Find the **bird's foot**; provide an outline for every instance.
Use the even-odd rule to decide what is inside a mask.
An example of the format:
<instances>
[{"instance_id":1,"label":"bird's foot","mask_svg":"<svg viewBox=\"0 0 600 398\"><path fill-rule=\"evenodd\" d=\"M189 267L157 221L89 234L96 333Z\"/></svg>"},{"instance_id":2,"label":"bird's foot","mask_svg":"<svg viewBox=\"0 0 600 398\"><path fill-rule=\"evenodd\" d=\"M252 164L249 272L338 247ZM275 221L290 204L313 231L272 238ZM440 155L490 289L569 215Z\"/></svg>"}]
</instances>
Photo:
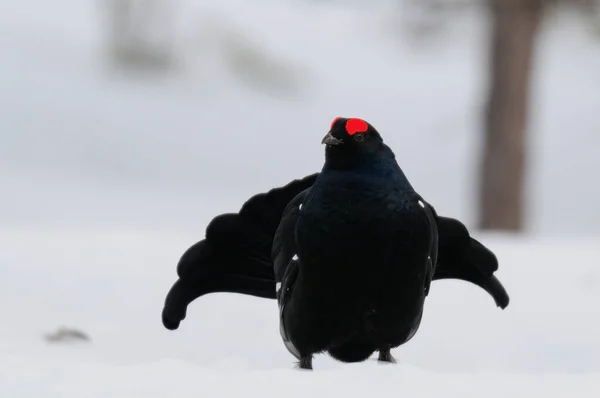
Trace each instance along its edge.
<instances>
[{"instance_id":1,"label":"bird's foot","mask_svg":"<svg viewBox=\"0 0 600 398\"><path fill-rule=\"evenodd\" d=\"M390 348L382 348L384 349L380 349L379 354L378 361L381 363L396 363L396 361L394 357L393 357L391 353Z\"/></svg>"},{"instance_id":2,"label":"bird's foot","mask_svg":"<svg viewBox=\"0 0 600 398\"><path fill-rule=\"evenodd\" d=\"M312 363L312 356L302 356L297 366L297 368L304 370L313 370Z\"/></svg>"}]
</instances>

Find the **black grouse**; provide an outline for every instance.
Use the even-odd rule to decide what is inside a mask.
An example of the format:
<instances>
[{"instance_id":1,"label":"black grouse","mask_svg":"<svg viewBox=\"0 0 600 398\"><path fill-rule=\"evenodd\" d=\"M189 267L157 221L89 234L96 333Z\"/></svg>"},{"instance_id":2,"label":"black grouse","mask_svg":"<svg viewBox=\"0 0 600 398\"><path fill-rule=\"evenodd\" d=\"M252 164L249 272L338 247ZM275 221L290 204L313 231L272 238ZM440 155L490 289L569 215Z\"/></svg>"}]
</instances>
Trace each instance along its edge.
<instances>
[{"instance_id":1,"label":"black grouse","mask_svg":"<svg viewBox=\"0 0 600 398\"><path fill-rule=\"evenodd\" d=\"M185 317L188 304L206 293L230 292L277 299L280 309L281 335L288 350L299 359L301 368L311 369L313 354L324 352L343 362L362 362L378 350L380 361L394 361L389 350L411 340L419 326L431 280L451 278L465 280L484 288L502 309L509 304L509 296L494 274L499 264L493 253L469 235L465 226L457 220L438 216L433 208L413 188L399 166L392 151L372 125L361 119L336 118L322 143L326 145L325 163L321 172L253 197L245 203L239 213L219 215L207 227L205 238L186 251L178 264L178 279L167 296L163 312L163 325L173 331Z\"/></svg>"}]
</instances>

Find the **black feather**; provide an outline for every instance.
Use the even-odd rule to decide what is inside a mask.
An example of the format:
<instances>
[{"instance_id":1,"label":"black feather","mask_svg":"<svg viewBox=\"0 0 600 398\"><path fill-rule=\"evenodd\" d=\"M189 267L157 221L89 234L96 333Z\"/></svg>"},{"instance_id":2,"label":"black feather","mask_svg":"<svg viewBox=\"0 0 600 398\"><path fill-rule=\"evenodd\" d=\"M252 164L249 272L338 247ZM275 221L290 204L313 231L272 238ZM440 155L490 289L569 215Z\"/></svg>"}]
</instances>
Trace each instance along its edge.
<instances>
[{"instance_id":1,"label":"black feather","mask_svg":"<svg viewBox=\"0 0 600 398\"><path fill-rule=\"evenodd\" d=\"M368 125L372 134L356 142L337 127L332 130L329 142L344 142L344 147L327 147L325 165L322 171L254 196L244 203L239 212L217 215L206 228L205 238L191 246L181 257L177 266L178 279L167 294L162 316L163 324L169 330L177 329L186 315L188 304L205 294L223 292L236 293L277 300L281 311L281 335L289 351L304 363L312 365L312 354L323 351L343 362L362 361L377 349L383 357L393 361L389 349L409 341L418 329L423 313L423 303L433 280L456 279L471 283L488 292L499 307L504 308L509 304L509 295L495 275L499 263L494 253L470 235L468 229L458 220L439 216L433 207L417 194L396 162L395 157L372 126Z\"/></svg>"},{"instance_id":2,"label":"black feather","mask_svg":"<svg viewBox=\"0 0 600 398\"><path fill-rule=\"evenodd\" d=\"M207 226L205 238L191 246L181 257L177 266L177 274L179 278L174 284L166 298L162 317L164 326L169 329L177 329L184 318L188 305L197 298L210 293L225 292L242 294L265 298L275 298L275 283L271 250L275 233L284 209L293 198L313 184L318 174L313 174L285 185L254 196L246 201L238 213L217 215Z\"/></svg>"}]
</instances>

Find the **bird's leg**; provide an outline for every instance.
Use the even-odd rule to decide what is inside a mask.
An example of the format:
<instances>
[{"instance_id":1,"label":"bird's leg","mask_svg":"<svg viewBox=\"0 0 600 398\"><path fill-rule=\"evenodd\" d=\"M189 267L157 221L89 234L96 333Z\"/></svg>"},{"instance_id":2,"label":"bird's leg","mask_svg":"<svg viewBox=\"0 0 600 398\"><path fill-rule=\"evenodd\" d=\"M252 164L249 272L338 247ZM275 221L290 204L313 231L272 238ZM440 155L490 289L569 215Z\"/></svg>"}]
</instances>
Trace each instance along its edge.
<instances>
[{"instance_id":1,"label":"bird's leg","mask_svg":"<svg viewBox=\"0 0 600 398\"><path fill-rule=\"evenodd\" d=\"M379 362L388 363L396 363L396 361L392 355L391 352L389 345L385 347L382 347L379 351L379 355L378 360Z\"/></svg>"},{"instance_id":2,"label":"bird's leg","mask_svg":"<svg viewBox=\"0 0 600 398\"><path fill-rule=\"evenodd\" d=\"M298 366L298 368L305 370L313 370L312 363L312 356L302 356L300 359Z\"/></svg>"}]
</instances>

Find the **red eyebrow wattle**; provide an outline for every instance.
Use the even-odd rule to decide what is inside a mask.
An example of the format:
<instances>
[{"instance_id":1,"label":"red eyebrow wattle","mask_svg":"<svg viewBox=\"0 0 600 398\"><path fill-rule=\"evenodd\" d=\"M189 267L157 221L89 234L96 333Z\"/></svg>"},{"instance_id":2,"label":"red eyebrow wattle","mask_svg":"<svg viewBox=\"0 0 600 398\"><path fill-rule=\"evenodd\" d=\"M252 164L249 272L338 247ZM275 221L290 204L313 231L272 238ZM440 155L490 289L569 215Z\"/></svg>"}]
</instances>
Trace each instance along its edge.
<instances>
[{"instance_id":1,"label":"red eyebrow wattle","mask_svg":"<svg viewBox=\"0 0 600 398\"><path fill-rule=\"evenodd\" d=\"M365 133L368 129L368 125L364 120L356 118L351 118L353 119L349 119L346 123L346 129L347 133L351 136L357 133Z\"/></svg>"}]
</instances>

